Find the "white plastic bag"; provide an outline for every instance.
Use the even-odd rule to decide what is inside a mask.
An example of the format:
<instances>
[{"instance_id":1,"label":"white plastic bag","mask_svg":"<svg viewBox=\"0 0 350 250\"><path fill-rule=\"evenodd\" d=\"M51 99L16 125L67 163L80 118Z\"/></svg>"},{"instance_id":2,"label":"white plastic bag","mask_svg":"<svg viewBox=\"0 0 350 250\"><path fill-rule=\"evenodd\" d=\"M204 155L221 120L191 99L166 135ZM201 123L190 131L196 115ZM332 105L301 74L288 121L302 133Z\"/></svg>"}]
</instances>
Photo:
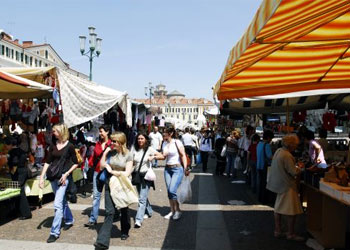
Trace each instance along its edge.
<instances>
[{"instance_id":1,"label":"white plastic bag","mask_svg":"<svg viewBox=\"0 0 350 250\"><path fill-rule=\"evenodd\" d=\"M156 175L151 166L150 166L147 171L145 176L144 179L148 181L155 181L156 179Z\"/></svg>"},{"instance_id":2,"label":"white plastic bag","mask_svg":"<svg viewBox=\"0 0 350 250\"><path fill-rule=\"evenodd\" d=\"M226 157L227 147L227 145L225 144L222 149L222 150L220 154L221 157Z\"/></svg>"},{"instance_id":3,"label":"white plastic bag","mask_svg":"<svg viewBox=\"0 0 350 250\"><path fill-rule=\"evenodd\" d=\"M192 199L192 192L191 185L190 176L184 176L180 185L177 191L177 200L179 203L183 203Z\"/></svg>"},{"instance_id":4,"label":"white plastic bag","mask_svg":"<svg viewBox=\"0 0 350 250\"><path fill-rule=\"evenodd\" d=\"M243 168L241 160L239 156L236 156L234 163L234 168L238 170L242 169Z\"/></svg>"}]
</instances>

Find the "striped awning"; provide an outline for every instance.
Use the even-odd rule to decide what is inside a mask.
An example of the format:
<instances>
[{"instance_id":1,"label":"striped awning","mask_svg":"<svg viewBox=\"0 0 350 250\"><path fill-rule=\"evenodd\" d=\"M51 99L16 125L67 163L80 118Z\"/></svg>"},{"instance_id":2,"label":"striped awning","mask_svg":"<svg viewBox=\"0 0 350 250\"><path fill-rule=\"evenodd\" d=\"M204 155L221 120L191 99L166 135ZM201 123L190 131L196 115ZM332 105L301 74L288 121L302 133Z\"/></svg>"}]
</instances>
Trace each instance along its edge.
<instances>
[{"instance_id":1,"label":"striped awning","mask_svg":"<svg viewBox=\"0 0 350 250\"><path fill-rule=\"evenodd\" d=\"M323 94L341 92L350 92L345 89L350 89L350 0L264 0L247 31L241 39L231 51L227 63L220 79L214 87L214 94L221 100L248 97L258 97L309 91L309 95L320 95L320 92L313 92L313 90L320 90Z\"/></svg>"}]
</instances>

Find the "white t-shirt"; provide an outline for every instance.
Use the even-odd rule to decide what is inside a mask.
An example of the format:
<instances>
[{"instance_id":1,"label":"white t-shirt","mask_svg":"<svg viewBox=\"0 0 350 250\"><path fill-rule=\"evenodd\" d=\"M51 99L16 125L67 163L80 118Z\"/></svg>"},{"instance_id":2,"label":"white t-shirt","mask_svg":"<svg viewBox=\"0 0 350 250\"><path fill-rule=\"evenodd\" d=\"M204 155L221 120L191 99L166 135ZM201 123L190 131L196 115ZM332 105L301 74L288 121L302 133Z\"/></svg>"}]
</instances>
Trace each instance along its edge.
<instances>
[{"instance_id":1,"label":"white t-shirt","mask_svg":"<svg viewBox=\"0 0 350 250\"><path fill-rule=\"evenodd\" d=\"M148 160L150 156L155 154L156 150L154 148L150 147L149 147L143 159L140 171L142 173L148 172L147 171L149 167L150 163ZM138 151L136 151L134 147L133 147L131 151L133 155L133 162L134 170L137 171L140 165L141 160L145 150L141 149Z\"/></svg>"},{"instance_id":2,"label":"white t-shirt","mask_svg":"<svg viewBox=\"0 0 350 250\"><path fill-rule=\"evenodd\" d=\"M151 132L149 135L149 136L151 140L151 147L157 150L160 148L161 143L163 139L162 135L158 132L157 133Z\"/></svg>"},{"instance_id":3,"label":"white t-shirt","mask_svg":"<svg viewBox=\"0 0 350 250\"><path fill-rule=\"evenodd\" d=\"M162 146L163 153L167 153L166 164L169 165L181 164L180 157L180 155L177 148L178 146L179 149L184 146L183 145L181 141L173 138L169 144L166 140L163 144L163 148ZM175 143L176 140L176 145ZM175 146L177 145L177 147Z\"/></svg>"},{"instance_id":4,"label":"white t-shirt","mask_svg":"<svg viewBox=\"0 0 350 250\"><path fill-rule=\"evenodd\" d=\"M187 146L192 146L193 144L193 138L191 134L188 133L184 133L186 134L182 135L182 140L184 145Z\"/></svg>"}]
</instances>

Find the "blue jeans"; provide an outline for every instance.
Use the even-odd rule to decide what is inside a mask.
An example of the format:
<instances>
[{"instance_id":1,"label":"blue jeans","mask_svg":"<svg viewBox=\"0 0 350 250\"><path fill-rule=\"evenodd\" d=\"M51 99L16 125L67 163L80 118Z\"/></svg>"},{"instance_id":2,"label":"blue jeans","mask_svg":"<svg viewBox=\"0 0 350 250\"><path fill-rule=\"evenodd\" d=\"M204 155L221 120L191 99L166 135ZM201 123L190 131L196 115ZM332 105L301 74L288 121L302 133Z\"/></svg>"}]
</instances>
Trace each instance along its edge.
<instances>
[{"instance_id":1,"label":"blue jeans","mask_svg":"<svg viewBox=\"0 0 350 250\"><path fill-rule=\"evenodd\" d=\"M171 168L170 167L166 167L164 171L164 176L167 188L168 196L169 199L173 200L177 200L177 195L176 193L179 186L181 182L184 175L184 171L182 166L178 165L180 166Z\"/></svg>"},{"instance_id":2,"label":"blue jeans","mask_svg":"<svg viewBox=\"0 0 350 250\"><path fill-rule=\"evenodd\" d=\"M227 176L230 176L231 172L232 173L234 177L236 174L236 170L234 164L235 159L237 155L237 153L229 152L227 152L226 158L227 162L226 169Z\"/></svg>"},{"instance_id":3,"label":"blue jeans","mask_svg":"<svg viewBox=\"0 0 350 250\"><path fill-rule=\"evenodd\" d=\"M101 191L100 193L97 189L97 185L96 180L98 174L95 170L93 177L93 199L92 210L90 215L89 222L95 223L95 221L96 223L98 218L100 205L101 195Z\"/></svg>"},{"instance_id":4,"label":"blue jeans","mask_svg":"<svg viewBox=\"0 0 350 250\"><path fill-rule=\"evenodd\" d=\"M62 219L63 218L66 225L69 225L74 223L74 219L66 199L66 190L68 186L69 182L68 178L65 185L59 185L59 180L55 180L51 182L51 184L53 191L55 195L54 204L55 213L51 229L50 234L56 236L57 238L60 234Z\"/></svg>"},{"instance_id":5,"label":"blue jeans","mask_svg":"<svg viewBox=\"0 0 350 250\"><path fill-rule=\"evenodd\" d=\"M145 185L137 185L137 189L139 193L139 201L138 208L135 220L138 222L142 223L145 212L150 218L152 215L153 211L150 203L148 199L148 194L151 186L150 183L145 181Z\"/></svg>"}]
</instances>

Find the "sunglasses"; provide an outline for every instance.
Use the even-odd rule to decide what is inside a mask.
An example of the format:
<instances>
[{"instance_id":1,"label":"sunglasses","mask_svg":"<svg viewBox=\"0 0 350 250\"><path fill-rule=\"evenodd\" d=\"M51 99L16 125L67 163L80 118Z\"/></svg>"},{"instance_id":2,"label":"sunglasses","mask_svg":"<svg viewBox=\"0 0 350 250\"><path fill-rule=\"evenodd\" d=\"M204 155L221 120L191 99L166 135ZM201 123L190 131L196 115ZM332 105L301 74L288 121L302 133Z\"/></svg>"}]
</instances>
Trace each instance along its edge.
<instances>
[{"instance_id":1,"label":"sunglasses","mask_svg":"<svg viewBox=\"0 0 350 250\"><path fill-rule=\"evenodd\" d=\"M119 141L115 140L111 140L112 143L117 143Z\"/></svg>"}]
</instances>

